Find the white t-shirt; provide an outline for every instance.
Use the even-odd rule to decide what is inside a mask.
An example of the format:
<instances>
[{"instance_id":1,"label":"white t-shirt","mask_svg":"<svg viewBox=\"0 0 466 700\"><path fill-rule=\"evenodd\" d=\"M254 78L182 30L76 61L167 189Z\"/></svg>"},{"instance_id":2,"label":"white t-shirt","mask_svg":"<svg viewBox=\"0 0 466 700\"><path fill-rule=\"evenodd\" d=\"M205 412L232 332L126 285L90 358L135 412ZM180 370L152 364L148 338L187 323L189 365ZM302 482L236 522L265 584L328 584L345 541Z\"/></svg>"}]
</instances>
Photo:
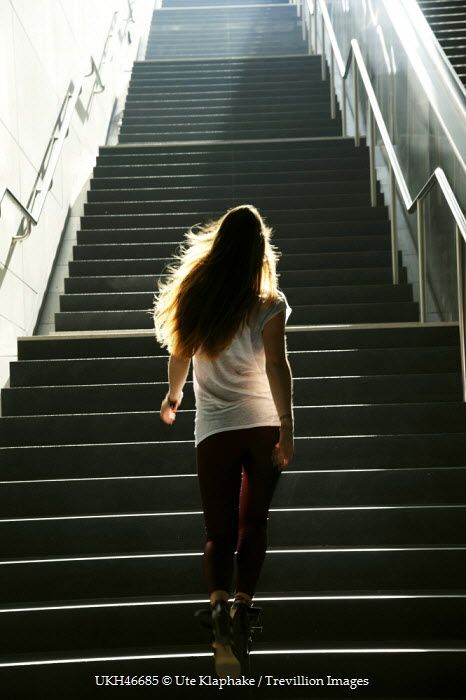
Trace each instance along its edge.
<instances>
[{"instance_id":1,"label":"white t-shirt","mask_svg":"<svg viewBox=\"0 0 466 700\"><path fill-rule=\"evenodd\" d=\"M259 300L251 316L250 325L244 323L244 329L240 326L230 345L212 361L200 353L193 354L193 382L196 405L195 428L195 446L209 435L222 431L260 426L279 426L280 422L270 388L265 369L265 355L262 334L263 327L268 320L281 311L285 311L285 324L292 310L283 292L279 289L280 300L272 304Z\"/></svg>"}]
</instances>

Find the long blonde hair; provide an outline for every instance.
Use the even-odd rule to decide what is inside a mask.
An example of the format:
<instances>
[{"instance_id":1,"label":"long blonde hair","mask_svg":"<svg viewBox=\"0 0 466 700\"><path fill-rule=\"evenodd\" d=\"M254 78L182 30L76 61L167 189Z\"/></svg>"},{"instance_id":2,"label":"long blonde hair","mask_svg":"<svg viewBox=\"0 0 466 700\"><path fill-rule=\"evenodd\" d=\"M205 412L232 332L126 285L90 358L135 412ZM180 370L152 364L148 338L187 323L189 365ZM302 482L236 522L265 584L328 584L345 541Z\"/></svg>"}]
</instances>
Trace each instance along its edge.
<instances>
[{"instance_id":1,"label":"long blonde hair","mask_svg":"<svg viewBox=\"0 0 466 700\"><path fill-rule=\"evenodd\" d=\"M271 242L272 228L267 226L256 207L249 204L229 208L224 215L203 225L192 226L185 234L186 242L180 245L180 253L173 256L179 263L166 266L169 273L166 282L158 281L159 292L155 295L153 308L149 311L153 316L157 341L173 355L189 358L199 350L211 360L230 344L241 323L249 322L251 313L259 298L271 303L278 299L276 264L281 254Z\"/></svg>"}]
</instances>

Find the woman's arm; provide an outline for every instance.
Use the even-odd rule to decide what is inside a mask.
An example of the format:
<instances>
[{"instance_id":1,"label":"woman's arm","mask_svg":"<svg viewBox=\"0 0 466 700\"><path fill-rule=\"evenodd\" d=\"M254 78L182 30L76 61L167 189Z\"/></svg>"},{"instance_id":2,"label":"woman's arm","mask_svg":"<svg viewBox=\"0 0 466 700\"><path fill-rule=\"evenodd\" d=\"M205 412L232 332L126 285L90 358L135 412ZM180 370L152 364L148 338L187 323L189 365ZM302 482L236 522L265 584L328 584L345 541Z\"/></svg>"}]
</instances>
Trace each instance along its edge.
<instances>
[{"instance_id":1,"label":"woman's arm","mask_svg":"<svg viewBox=\"0 0 466 700\"><path fill-rule=\"evenodd\" d=\"M293 433L294 429L293 408L292 404L293 396L292 373L287 357L285 330L285 312L280 312L265 323L262 334L264 343L264 350L266 358L266 371L271 391L280 421L280 438L272 454L272 459L277 468L282 469L288 466L293 459L294 447Z\"/></svg>"},{"instance_id":2,"label":"woman's arm","mask_svg":"<svg viewBox=\"0 0 466 700\"><path fill-rule=\"evenodd\" d=\"M186 381L190 366L191 358L187 359L170 355L168 363L168 373L169 389L165 397L162 402L160 412L160 416L163 421L168 424L172 424L175 419L175 413L183 398L183 388Z\"/></svg>"},{"instance_id":3,"label":"woman's arm","mask_svg":"<svg viewBox=\"0 0 466 700\"><path fill-rule=\"evenodd\" d=\"M280 312L265 323L262 333L266 363L266 371L278 416L283 419L282 423L293 422L293 410L292 406L293 392L291 369L287 357L285 329L285 312Z\"/></svg>"},{"instance_id":4,"label":"woman's arm","mask_svg":"<svg viewBox=\"0 0 466 700\"><path fill-rule=\"evenodd\" d=\"M180 401L183 393L182 390L186 381L189 371L191 360L191 358L188 359L171 355L170 354L168 364L168 373L169 389L168 393L170 398L175 402L178 398Z\"/></svg>"}]
</instances>

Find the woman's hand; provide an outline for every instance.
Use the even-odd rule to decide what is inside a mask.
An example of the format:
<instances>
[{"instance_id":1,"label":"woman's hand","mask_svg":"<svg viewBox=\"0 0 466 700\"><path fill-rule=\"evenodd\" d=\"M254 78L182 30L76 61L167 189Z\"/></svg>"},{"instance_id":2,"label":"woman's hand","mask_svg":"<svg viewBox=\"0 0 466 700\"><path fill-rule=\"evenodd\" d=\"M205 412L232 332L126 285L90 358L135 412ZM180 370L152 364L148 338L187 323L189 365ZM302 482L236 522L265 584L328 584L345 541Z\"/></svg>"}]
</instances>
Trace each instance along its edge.
<instances>
[{"instance_id":1,"label":"woman's hand","mask_svg":"<svg viewBox=\"0 0 466 700\"><path fill-rule=\"evenodd\" d=\"M176 417L176 412L178 408L181 403L183 397L183 393L182 391L180 397L171 397L172 401L170 403L169 394L168 392L162 402L160 412L160 417L163 422L170 425L173 423Z\"/></svg>"},{"instance_id":2,"label":"woman's hand","mask_svg":"<svg viewBox=\"0 0 466 700\"><path fill-rule=\"evenodd\" d=\"M274 447L272 454L273 465L282 470L288 466L292 460L294 452L294 447L293 430L291 426L287 425L282 425L280 428L280 435L279 442Z\"/></svg>"}]
</instances>

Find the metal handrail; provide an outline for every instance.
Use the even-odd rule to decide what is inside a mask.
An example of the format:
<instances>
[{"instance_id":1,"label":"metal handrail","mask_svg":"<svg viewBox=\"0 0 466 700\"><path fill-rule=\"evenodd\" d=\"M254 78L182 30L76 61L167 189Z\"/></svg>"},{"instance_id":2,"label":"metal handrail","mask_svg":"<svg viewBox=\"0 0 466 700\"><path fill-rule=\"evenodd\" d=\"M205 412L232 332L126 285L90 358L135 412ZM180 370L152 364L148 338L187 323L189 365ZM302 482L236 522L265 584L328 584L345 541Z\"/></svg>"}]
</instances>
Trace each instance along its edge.
<instances>
[{"instance_id":1,"label":"metal handrail","mask_svg":"<svg viewBox=\"0 0 466 700\"><path fill-rule=\"evenodd\" d=\"M97 90L93 90L93 94L98 93L105 91L105 86L102 80L99 68L97 66L93 57L92 55L90 59L91 65L91 71L90 73L85 75L85 77L91 77L94 73L96 77L96 81L100 84L100 90L96 91Z\"/></svg>"},{"instance_id":2,"label":"metal handrail","mask_svg":"<svg viewBox=\"0 0 466 700\"><path fill-rule=\"evenodd\" d=\"M53 178L63 145L68 133L70 123L81 89L82 83L68 90L60 112L64 117L58 119L58 129L56 127L47 147L46 155L51 152L44 174L40 182L40 186L35 186L32 196L32 208L25 207L11 190L6 186L0 198L0 218L3 199L7 196L17 205L27 222L22 234L11 237L13 241L22 241L30 235L33 225L37 225L48 194L53 184Z\"/></svg>"},{"instance_id":3,"label":"metal handrail","mask_svg":"<svg viewBox=\"0 0 466 700\"><path fill-rule=\"evenodd\" d=\"M135 21L133 11L133 4L132 0L127 0L128 10L128 16L125 21L125 28L123 33L126 33L126 30L128 23L135 23Z\"/></svg>"},{"instance_id":4,"label":"metal handrail","mask_svg":"<svg viewBox=\"0 0 466 700\"><path fill-rule=\"evenodd\" d=\"M333 119L336 115L335 92L335 59L342 81L342 135L347 136L346 99L346 80L353 66L354 137L355 145L360 146L359 111L359 89L358 72L365 89L369 105L370 189L372 207L377 206L377 180L375 160L376 134L377 126L389 161L392 276L394 285L399 283L396 205L397 187L407 213L417 210L417 231L419 278L419 297L420 323L426 323L426 242L424 220L424 201L435 184L440 187L455 222L458 307L463 401L466 401L466 341L465 336L466 320L465 316L466 306L465 281L466 277L464 255L466 236L466 218L442 168L437 166L416 195L412 198L405 179L384 119L357 39L351 39L349 52L346 62L344 62L326 5L324 0L297 0L297 13L302 17L303 37L306 29L305 10L307 8L309 18L314 17L314 52L317 53L317 6L321 14L321 79L326 80L325 38L327 33L330 43L330 79L331 113ZM309 21L307 25L309 50L311 50L311 29ZM462 166L466 173L465 163L460 159Z\"/></svg>"},{"instance_id":5,"label":"metal handrail","mask_svg":"<svg viewBox=\"0 0 466 700\"><path fill-rule=\"evenodd\" d=\"M88 117L91 102L94 95L102 92L106 89L101 76L101 69L107 54L109 41L112 37L118 11L115 11L104 43L104 47L99 65L95 61L93 55L90 56L91 71L83 76L79 83L75 85L71 82L67 90L54 130L47 146L44 158L47 162L44 173L40 178L39 184L34 186L29 205L25 206L9 187L5 187L0 197L0 219L3 200L6 196L18 207L23 217L20 227L22 233L12 236L12 241L24 241L30 234L33 226L38 224L48 193L53 185L53 177L60 158L65 139L68 135L71 120L86 78L95 75L95 81L90 96L86 112ZM125 26L122 39L126 33L129 22L134 22L132 2L128 0L129 15L125 20ZM96 84L100 85L100 89L96 89Z\"/></svg>"}]
</instances>

